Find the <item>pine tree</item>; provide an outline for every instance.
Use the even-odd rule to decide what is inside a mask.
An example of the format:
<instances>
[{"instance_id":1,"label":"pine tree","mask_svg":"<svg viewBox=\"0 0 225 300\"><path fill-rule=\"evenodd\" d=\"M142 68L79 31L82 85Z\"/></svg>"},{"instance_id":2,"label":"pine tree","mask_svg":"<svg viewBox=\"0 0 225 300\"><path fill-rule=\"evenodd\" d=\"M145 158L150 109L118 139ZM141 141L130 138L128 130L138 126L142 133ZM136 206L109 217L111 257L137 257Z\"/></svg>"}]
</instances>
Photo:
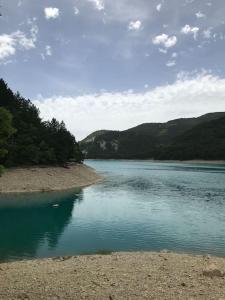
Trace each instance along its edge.
<instances>
[{"instance_id":1,"label":"pine tree","mask_svg":"<svg viewBox=\"0 0 225 300\"><path fill-rule=\"evenodd\" d=\"M7 149L7 141L10 136L14 133L15 133L15 129L12 126L12 115L5 109L0 107L0 160L3 159L8 152ZM1 175L3 170L3 166L1 164L0 166L0 175Z\"/></svg>"}]
</instances>

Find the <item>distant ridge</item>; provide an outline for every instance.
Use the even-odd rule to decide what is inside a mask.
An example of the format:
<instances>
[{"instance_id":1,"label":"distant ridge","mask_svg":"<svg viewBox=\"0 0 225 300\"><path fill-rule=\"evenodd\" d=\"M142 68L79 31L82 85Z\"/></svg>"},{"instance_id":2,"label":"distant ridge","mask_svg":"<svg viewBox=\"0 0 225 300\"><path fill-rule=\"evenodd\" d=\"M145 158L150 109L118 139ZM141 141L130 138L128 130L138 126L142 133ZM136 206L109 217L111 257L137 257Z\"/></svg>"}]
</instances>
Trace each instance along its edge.
<instances>
[{"instance_id":1,"label":"distant ridge","mask_svg":"<svg viewBox=\"0 0 225 300\"><path fill-rule=\"evenodd\" d=\"M169 121L165 123L145 123L124 131L103 130L97 131L89 135L80 142L80 147L86 158L96 158L105 159L109 158L120 159L179 159L183 160L194 159L225 159L225 130L223 131L225 120L225 112L216 112L207 114L194 118L182 118ZM208 151L204 151L204 145L208 145Z\"/></svg>"}]
</instances>

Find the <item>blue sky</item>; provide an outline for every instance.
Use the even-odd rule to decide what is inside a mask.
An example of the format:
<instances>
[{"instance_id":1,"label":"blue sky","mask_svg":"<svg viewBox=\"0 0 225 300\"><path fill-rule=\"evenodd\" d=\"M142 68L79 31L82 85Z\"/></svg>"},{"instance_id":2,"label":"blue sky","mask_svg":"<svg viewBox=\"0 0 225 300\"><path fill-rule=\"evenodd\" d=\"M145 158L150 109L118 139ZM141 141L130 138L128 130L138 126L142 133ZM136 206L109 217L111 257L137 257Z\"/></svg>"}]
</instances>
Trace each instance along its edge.
<instances>
[{"instance_id":1,"label":"blue sky","mask_svg":"<svg viewBox=\"0 0 225 300\"><path fill-rule=\"evenodd\" d=\"M0 24L0 76L4 78L14 90L19 90L24 97L29 97L40 109L42 117L46 119L53 117L64 120L71 131L80 139L96 129L125 129L144 122L166 121L173 118L195 116L211 111L225 110L225 5L224 0L106 0L41 0L37 1L23 0L2 0Z\"/></svg>"}]
</instances>

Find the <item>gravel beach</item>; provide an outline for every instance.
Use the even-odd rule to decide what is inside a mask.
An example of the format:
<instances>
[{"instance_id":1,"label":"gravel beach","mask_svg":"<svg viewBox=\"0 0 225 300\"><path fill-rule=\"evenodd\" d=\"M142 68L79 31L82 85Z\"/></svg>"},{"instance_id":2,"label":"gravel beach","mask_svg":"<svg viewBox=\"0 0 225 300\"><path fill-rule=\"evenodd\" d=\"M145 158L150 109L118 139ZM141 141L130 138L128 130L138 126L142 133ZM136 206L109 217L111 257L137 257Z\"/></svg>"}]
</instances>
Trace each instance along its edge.
<instances>
[{"instance_id":1,"label":"gravel beach","mask_svg":"<svg viewBox=\"0 0 225 300\"><path fill-rule=\"evenodd\" d=\"M0 264L0 300L17 299L64 299L113 300L162 299L221 299L225 299L225 259L207 256L196 256L163 252L156 253L146 252L138 253L115 253L108 255L99 255L68 257L62 257L39 260L4 263Z\"/></svg>"},{"instance_id":2,"label":"gravel beach","mask_svg":"<svg viewBox=\"0 0 225 300\"><path fill-rule=\"evenodd\" d=\"M81 164L73 164L66 168L62 167L38 167L20 168L6 169L2 177L0 177L0 193L14 193L37 192L43 192L50 191L65 190L74 188L87 186L98 182L102 180L102 177L96 173L94 169L85 165Z\"/></svg>"}]
</instances>

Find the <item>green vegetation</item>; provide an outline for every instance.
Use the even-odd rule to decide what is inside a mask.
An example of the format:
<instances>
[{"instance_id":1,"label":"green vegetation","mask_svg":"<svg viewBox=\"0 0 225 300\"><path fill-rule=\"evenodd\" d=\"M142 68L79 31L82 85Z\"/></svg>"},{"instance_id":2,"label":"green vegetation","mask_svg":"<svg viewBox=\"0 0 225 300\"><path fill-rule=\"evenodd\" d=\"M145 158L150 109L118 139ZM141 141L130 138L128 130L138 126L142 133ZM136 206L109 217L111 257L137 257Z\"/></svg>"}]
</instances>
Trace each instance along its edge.
<instances>
[{"instance_id":1,"label":"green vegetation","mask_svg":"<svg viewBox=\"0 0 225 300\"><path fill-rule=\"evenodd\" d=\"M7 154L8 153L7 148L7 141L10 136L15 132L14 128L12 126L12 115L5 109L0 107L0 159L3 159ZM4 166L0 165L0 177L3 172L3 167Z\"/></svg>"},{"instance_id":2,"label":"green vegetation","mask_svg":"<svg viewBox=\"0 0 225 300\"><path fill-rule=\"evenodd\" d=\"M190 160L194 159L215 160L225 160L225 117L210 121L209 121L194 127L175 139L173 143L164 149L158 152L158 157L161 159L167 159Z\"/></svg>"},{"instance_id":3,"label":"green vegetation","mask_svg":"<svg viewBox=\"0 0 225 300\"><path fill-rule=\"evenodd\" d=\"M166 123L155 123L143 124L125 131L96 131L80 142L81 149L87 158L95 158L106 159L110 158L119 159L153 159L176 160L203 159L221 160L225 159L225 136L224 123L225 113L213 113L204 115L198 118L179 119L170 121Z\"/></svg>"},{"instance_id":4,"label":"green vegetation","mask_svg":"<svg viewBox=\"0 0 225 300\"><path fill-rule=\"evenodd\" d=\"M0 130L0 137L5 136L3 143L4 143L3 154L0 158L0 164L4 165L8 167L26 165L36 165L40 164L44 165L59 164L64 164L69 161L82 162L83 160L83 156L76 141L74 136L66 129L65 124L54 119L50 121L44 122L40 118L38 109L28 100L21 97L19 93L15 94L10 90L5 82L1 78L0 83L0 105L1 111L4 111L7 116L4 118L8 119L8 128L10 128L10 122L15 130L14 135L12 129L9 130L9 134L3 132L5 127L1 125Z\"/></svg>"}]
</instances>

